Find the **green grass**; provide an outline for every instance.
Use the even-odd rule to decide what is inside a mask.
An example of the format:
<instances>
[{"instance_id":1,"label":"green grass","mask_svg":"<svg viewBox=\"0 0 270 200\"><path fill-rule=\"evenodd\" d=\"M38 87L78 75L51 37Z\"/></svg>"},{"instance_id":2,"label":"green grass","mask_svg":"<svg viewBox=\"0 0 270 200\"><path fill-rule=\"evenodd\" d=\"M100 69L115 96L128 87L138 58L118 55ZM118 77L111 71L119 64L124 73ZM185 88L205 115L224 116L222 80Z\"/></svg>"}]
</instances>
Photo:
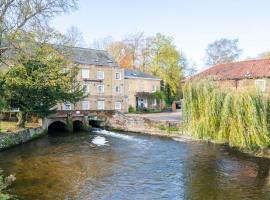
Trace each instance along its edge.
<instances>
[{"instance_id":1,"label":"green grass","mask_svg":"<svg viewBox=\"0 0 270 200\"><path fill-rule=\"evenodd\" d=\"M17 122L4 121L0 121L0 133L11 133L19 131L24 130L24 128L18 128L16 125ZM25 129L26 128L36 128L40 126L36 123L26 123Z\"/></svg>"},{"instance_id":2,"label":"green grass","mask_svg":"<svg viewBox=\"0 0 270 200\"><path fill-rule=\"evenodd\" d=\"M268 147L270 143L269 137L270 125L270 99L255 89L251 89L240 91L229 90L219 87L208 81L204 80L202 81L194 81L186 84L183 90L184 101L183 106L183 117L184 125L188 133L191 135L201 139L208 139L223 142L235 147L252 149Z\"/></svg>"}]
</instances>

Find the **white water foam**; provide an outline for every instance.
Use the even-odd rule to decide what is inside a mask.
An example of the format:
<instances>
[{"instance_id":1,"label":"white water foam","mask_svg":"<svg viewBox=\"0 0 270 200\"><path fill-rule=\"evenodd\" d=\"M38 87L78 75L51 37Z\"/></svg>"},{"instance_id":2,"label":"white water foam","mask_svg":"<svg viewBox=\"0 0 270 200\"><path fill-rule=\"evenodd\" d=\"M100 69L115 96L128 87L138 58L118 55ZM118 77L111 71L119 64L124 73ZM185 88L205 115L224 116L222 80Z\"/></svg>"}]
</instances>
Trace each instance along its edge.
<instances>
[{"instance_id":1,"label":"white water foam","mask_svg":"<svg viewBox=\"0 0 270 200\"><path fill-rule=\"evenodd\" d=\"M117 133L105 130L97 129L93 131L95 131L95 132L100 134L109 136L125 140L134 141L141 141L141 140L136 138L133 136L122 134Z\"/></svg>"},{"instance_id":2,"label":"white water foam","mask_svg":"<svg viewBox=\"0 0 270 200\"><path fill-rule=\"evenodd\" d=\"M94 138L93 137L92 143L98 146L103 146L108 145L108 142L105 137L97 136Z\"/></svg>"}]
</instances>

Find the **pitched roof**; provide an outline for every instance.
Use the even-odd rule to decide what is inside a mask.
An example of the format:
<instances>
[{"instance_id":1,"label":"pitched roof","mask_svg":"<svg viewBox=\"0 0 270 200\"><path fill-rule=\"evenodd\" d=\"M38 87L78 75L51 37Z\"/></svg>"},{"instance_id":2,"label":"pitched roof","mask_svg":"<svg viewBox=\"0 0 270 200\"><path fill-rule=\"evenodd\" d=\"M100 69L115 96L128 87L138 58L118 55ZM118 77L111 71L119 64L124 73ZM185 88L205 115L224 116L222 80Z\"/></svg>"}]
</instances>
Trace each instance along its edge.
<instances>
[{"instance_id":1,"label":"pitched roof","mask_svg":"<svg viewBox=\"0 0 270 200\"><path fill-rule=\"evenodd\" d=\"M107 51L94 49L85 48L77 47L66 47L65 49L69 51L70 51L70 56L73 61L79 64L80 64L101 65L114 67L118 67L118 65L114 59L109 55Z\"/></svg>"},{"instance_id":2,"label":"pitched roof","mask_svg":"<svg viewBox=\"0 0 270 200\"><path fill-rule=\"evenodd\" d=\"M234 79L255 78L259 78L270 77L270 59L263 59L259 60L251 60L221 64L216 65L205 70L193 76L192 78L198 77L200 78L204 78L211 77L217 80L229 80Z\"/></svg>"},{"instance_id":3,"label":"pitched roof","mask_svg":"<svg viewBox=\"0 0 270 200\"><path fill-rule=\"evenodd\" d=\"M160 78L153 76L149 74L147 74L137 70L131 70L125 69L125 78L135 78L148 79L157 80L161 80Z\"/></svg>"}]
</instances>

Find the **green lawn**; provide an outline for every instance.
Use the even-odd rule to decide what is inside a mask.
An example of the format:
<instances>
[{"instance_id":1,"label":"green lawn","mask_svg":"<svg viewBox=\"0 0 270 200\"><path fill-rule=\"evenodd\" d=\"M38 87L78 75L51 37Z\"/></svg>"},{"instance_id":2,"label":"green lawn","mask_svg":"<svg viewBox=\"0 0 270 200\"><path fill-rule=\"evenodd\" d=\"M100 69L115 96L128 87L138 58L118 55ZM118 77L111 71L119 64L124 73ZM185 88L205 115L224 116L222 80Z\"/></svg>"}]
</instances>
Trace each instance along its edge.
<instances>
[{"instance_id":1,"label":"green lawn","mask_svg":"<svg viewBox=\"0 0 270 200\"><path fill-rule=\"evenodd\" d=\"M0 121L0 132L3 133L10 133L18 131L23 130L23 128L18 128L16 125L17 122L4 121ZM40 126L36 123L26 123L26 128L36 128Z\"/></svg>"}]
</instances>

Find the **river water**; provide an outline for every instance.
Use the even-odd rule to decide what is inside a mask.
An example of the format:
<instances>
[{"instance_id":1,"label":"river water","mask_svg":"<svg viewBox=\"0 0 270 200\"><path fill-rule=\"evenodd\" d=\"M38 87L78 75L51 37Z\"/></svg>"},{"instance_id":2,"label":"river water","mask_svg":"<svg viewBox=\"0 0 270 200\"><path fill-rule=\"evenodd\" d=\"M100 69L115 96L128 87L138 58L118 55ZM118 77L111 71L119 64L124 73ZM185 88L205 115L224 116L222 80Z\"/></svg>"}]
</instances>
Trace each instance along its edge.
<instances>
[{"instance_id":1,"label":"river water","mask_svg":"<svg viewBox=\"0 0 270 200\"><path fill-rule=\"evenodd\" d=\"M268 175L270 163L268 159L260 159L251 157L235 152L224 146L204 143L190 142L180 142L170 139L127 133L127 134L111 132L97 129L94 133L78 133L74 134L56 133L0 153L0 166L6 174L15 174L17 179L10 190L22 199L47 200L77 199L84 200L97 200L101 199L112 200L168 199L215 200L219 199L230 200L235 200L239 199L252 200L270 199L270 179Z\"/></svg>"}]
</instances>

